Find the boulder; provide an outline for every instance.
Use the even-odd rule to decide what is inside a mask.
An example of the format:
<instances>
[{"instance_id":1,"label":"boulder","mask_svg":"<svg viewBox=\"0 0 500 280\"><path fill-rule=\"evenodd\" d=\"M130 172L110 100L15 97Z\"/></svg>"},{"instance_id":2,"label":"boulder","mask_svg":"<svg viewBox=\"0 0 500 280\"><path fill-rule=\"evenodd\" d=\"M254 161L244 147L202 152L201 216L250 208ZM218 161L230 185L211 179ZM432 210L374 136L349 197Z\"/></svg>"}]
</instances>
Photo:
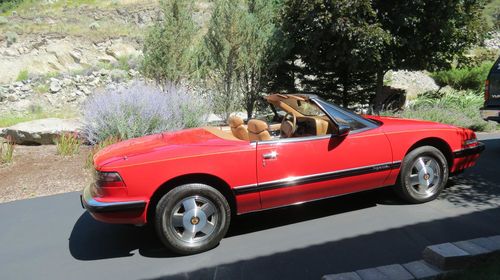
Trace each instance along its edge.
<instances>
[{"instance_id":1,"label":"boulder","mask_svg":"<svg viewBox=\"0 0 500 280\"><path fill-rule=\"evenodd\" d=\"M119 59L121 57L125 57L136 56L140 53L132 46L127 44L121 43L117 43L110 46L106 49L106 54L107 54L115 58L115 59Z\"/></svg>"},{"instance_id":2,"label":"boulder","mask_svg":"<svg viewBox=\"0 0 500 280\"><path fill-rule=\"evenodd\" d=\"M16 144L23 145L41 145L54 144L54 140L63 133L70 132L74 132L79 130L82 124L76 119L69 119L47 118L48 119L43 119L20 123L4 129L0 133L0 137L6 138L10 136Z\"/></svg>"}]
</instances>

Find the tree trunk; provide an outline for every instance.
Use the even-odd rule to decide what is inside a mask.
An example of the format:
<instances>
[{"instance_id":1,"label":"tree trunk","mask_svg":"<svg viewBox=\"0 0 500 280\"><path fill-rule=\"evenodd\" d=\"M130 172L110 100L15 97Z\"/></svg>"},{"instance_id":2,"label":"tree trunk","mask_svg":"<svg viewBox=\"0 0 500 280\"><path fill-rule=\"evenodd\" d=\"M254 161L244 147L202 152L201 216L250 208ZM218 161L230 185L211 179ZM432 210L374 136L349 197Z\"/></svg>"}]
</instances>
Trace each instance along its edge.
<instances>
[{"instance_id":1,"label":"tree trunk","mask_svg":"<svg viewBox=\"0 0 500 280\"><path fill-rule=\"evenodd\" d=\"M385 76L386 71L381 69L377 71L376 76L376 94L373 103L373 113L378 114L379 114L382 109L383 103L385 98L383 92L384 74Z\"/></svg>"}]
</instances>

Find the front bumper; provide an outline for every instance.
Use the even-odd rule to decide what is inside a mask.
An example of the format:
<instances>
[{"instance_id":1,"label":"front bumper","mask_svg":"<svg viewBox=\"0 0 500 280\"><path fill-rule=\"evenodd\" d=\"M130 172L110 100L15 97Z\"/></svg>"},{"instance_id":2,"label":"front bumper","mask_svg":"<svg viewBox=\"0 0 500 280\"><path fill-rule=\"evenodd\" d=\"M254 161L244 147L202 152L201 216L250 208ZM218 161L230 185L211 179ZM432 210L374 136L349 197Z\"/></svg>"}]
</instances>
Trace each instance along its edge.
<instances>
[{"instance_id":1,"label":"front bumper","mask_svg":"<svg viewBox=\"0 0 500 280\"><path fill-rule=\"evenodd\" d=\"M485 146L484 143L480 142L479 141L477 146L476 144L476 146L463 149L453 152L454 158L462 158L479 154L485 150Z\"/></svg>"},{"instance_id":2,"label":"front bumper","mask_svg":"<svg viewBox=\"0 0 500 280\"><path fill-rule=\"evenodd\" d=\"M88 185L83 191L82 195L80 195L80 199L82 207L92 213L122 212L137 211L144 211L147 203L148 202L140 200L128 201L122 201L104 202L96 200L92 195L92 189L96 186L92 185Z\"/></svg>"},{"instance_id":3,"label":"front bumper","mask_svg":"<svg viewBox=\"0 0 500 280\"><path fill-rule=\"evenodd\" d=\"M500 123L500 109L485 108L481 108L480 110L480 114L481 116L484 120L488 120L495 121Z\"/></svg>"}]
</instances>

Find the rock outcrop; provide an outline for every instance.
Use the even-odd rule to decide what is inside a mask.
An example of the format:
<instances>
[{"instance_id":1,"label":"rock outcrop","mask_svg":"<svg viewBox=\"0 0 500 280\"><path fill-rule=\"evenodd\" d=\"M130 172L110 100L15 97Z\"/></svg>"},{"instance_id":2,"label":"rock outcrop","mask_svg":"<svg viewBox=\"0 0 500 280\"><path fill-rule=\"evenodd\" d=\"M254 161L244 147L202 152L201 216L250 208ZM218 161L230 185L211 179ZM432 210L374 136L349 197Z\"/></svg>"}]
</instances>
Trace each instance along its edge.
<instances>
[{"instance_id":1,"label":"rock outcrop","mask_svg":"<svg viewBox=\"0 0 500 280\"><path fill-rule=\"evenodd\" d=\"M4 129L0 131L0 137L11 139L17 144L24 145L41 145L54 144L55 139L63 133L70 133L78 131L81 125L79 121L75 119L69 119L47 118L48 119L43 119L20 123Z\"/></svg>"}]
</instances>

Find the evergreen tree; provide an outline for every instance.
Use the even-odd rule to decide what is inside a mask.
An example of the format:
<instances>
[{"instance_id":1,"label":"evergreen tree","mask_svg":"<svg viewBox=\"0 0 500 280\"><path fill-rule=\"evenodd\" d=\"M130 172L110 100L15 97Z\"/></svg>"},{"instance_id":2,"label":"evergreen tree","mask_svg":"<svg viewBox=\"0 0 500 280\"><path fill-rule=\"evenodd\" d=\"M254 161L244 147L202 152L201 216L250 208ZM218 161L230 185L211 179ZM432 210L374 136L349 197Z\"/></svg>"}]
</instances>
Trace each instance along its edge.
<instances>
[{"instance_id":1,"label":"evergreen tree","mask_svg":"<svg viewBox=\"0 0 500 280\"><path fill-rule=\"evenodd\" d=\"M148 33L145 39L143 52L144 58L142 70L145 76L152 78L161 83L168 82L177 83L184 79L189 78L194 60L195 48L194 38L197 33L197 28L192 18L193 10L193 0L160 0L162 15L162 20L156 23Z\"/></svg>"}]
</instances>

